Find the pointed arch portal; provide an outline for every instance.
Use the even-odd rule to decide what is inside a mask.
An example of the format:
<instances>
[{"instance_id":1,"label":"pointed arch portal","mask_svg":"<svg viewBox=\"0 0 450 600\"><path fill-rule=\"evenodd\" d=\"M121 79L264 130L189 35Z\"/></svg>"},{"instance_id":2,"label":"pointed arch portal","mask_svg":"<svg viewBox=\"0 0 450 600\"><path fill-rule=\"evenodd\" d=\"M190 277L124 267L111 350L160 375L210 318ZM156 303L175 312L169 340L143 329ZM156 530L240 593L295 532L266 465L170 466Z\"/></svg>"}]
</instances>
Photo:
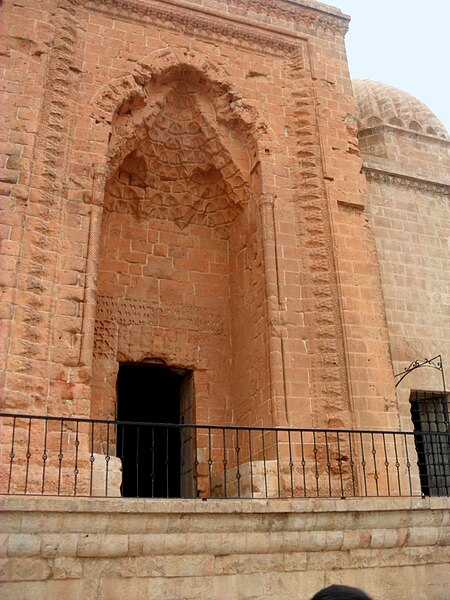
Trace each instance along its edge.
<instances>
[{"instance_id":1,"label":"pointed arch portal","mask_svg":"<svg viewBox=\"0 0 450 600\"><path fill-rule=\"evenodd\" d=\"M257 120L246 121L230 109L234 94L222 83L214 83L194 66L182 64L159 71L122 98L112 117L99 246L94 352L91 407L93 416L116 417L117 378L120 365L159 364L191 373L190 394L180 399L178 421L188 417L192 422L233 424L262 422L270 420L269 341L261 223L258 201L260 191L258 154L251 130ZM155 369L140 370L140 386L133 388L146 415L148 402L166 402L160 386L156 399L151 391ZM121 382L121 396L126 396Z\"/></svg>"}]
</instances>

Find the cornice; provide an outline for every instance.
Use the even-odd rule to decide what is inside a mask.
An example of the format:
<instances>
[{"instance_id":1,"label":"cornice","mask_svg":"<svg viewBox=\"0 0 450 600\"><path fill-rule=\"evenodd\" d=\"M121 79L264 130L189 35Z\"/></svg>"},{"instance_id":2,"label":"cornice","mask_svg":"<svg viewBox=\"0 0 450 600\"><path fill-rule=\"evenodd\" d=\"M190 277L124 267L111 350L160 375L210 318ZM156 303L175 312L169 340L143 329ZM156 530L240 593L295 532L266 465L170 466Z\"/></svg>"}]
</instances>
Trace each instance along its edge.
<instances>
[{"instance_id":1,"label":"cornice","mask_svg":"<svg viewBox=\"0 0 450 600\"><path fill-rule=\"evenodd\" d=\"M337 9L315 2L303 2L300 0L225 0L224 4L255 13L303 26L308 27L313 27L327 30L344 35L347 31L350 18Z\"/></svg>"},{"instance_id":2,"label":"cornice","mask_svg":"<svg viewBox=\"0 0 450 600\"><path fill-rule=\"evenodd\" d=\"M365 175L367 180L395 185L405 188L429 192L441 195L450 195L450 185L442 182L434 182L419 178L406 175L401 173L389 171L363 164L362 170Z\"/></svg>"},{"instance_id":3,"label":"cornice","mask_svg":"<svg viewBox=\"0 0 450 600\"><path fill-rule=\"evenodd\" d=\"M228 15L214 14L210 11L185 10L193 6L182 3L169 5L164 2L152 3L135 0L80 0L81 4L89 10L103 13L107 12L116 17L128 21L134 20L138 22L146 21L153 24L178 30L182 27L185 34L202 35L209 39L213 39L221 43L225 42L240 43L243 47L261 52L262 48L268 54L272 52L278 56L288 56L295 59L297 52L303 41L300 37L292 35L292 32L285 32L265 27L259 27L258 22L254 28L251 22L242 18L234 19Z\"/></svg>"},{"instance_id":4,"label":"cornice","mask_svg":"<svg viewBox=\"0 0 450 600\"><path fill-rule=\"evenodd\" d=\"M358 128L358 136L365 135L372 135L381 132L381 133L386 132L398 134L407 137L414 138L412 139L423 138L427 142L436 143L442 145L450 145L450 138L432 134L422 131L416 131L387 123L381 123L373 126L361 125Z\"/></svg>"},{"instance_id":5,"label":"cornice","mask_svg":"<svg viewBox=\"0 0 450 600\"><path fill-rule=\"evenodd\" d=\"M246 12L246 19L226 9L222 10L216 10L193 3L180 0L78 0L83 4L93 10L101 11L107 9L114 14L126 19L135 18L141 19L146 18L170 20L187 25L195 25L195 21L209 15L218 20L212 24L209 20L209 25L217 32L223 32L225 36L229 35L227 30L231 23L238 24L244 21L248 26L258 28L263 27L269 31L272 29L270 20L284 21L292 26L283 33L291 36L296 33L291 29L293 24L307 29L327 31L335 34L344 36L348 28L348 18L343 15L330 14L320 9L281 0L226 0L223 4ZM256 13L266 18L260 21L251 16Z\"/></svg>"},{"instance_id":6,"label":"cornice","mask_svg":"<svg viewBox=\"0 0 450 600\"><path fill-rule=\"evenodd\" d=\"M325 3L320 0L278 0L282 4L288 4L293 7L310 9L314 11L339 18L350 23L351 17L345 13L339 8L327 3ZM265 0L261 1L265 4Z\"/></svg>"}]
</instances>

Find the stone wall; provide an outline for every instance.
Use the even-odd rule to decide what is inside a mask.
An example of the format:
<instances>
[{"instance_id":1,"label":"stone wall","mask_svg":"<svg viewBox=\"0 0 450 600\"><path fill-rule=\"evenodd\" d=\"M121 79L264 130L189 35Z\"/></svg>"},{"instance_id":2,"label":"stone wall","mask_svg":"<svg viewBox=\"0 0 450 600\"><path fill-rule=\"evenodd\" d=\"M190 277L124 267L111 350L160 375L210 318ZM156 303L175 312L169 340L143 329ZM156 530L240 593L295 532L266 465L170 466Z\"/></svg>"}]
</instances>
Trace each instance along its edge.
<instances>
[{"instance_id":1,"label":"stone wall","mask_svg":"<svg viewBox=\"0 0 450 600\"><path fill-rule=\"evenodd\" d=\"M450 343L448 333L450 329L449 295L450 291L450 258L448 244L450 233L449 203L450 159L448 138L386 125L379 125L373 128L364 129L360 134L361 151L363 155L368 186L366 213L375 237L394 372L401 373L411 362L441 355L443 367L448 370L450 359ZM397 389L399 403L400 427L405 430L412 428L410 404L410 391L444 392L444 385L441 373L433 368L420 368L404 379Z\"/></svg>"},{"instance_id":2,"label":"stone wall","mask_svg":"<svg viewBox=\"0 0 450 600\"><path fill-rule=\"evenodd\" d=\"M0 499L2 511L1 560L2 599L9 600L28 598L46 600L62 594L75 600L120 600L124 598L169 600L234 600L257 598L268 600L307 600L320 588L333 582L363 587L376 600L408 600L412 593L417 600L447 600L450 590L450 574L447 568L450 538L448 499L377 498L361 500L203 501L87 500L72 498L17 498Z\"/></svg>"},{"instance_id":3,"label":"stone wall","mask_svg":"<svg viewBox=\"0 0 450 600\"><path fill-rule=\"evenodd\" d=\"M194 372L194 414L199 422L261 425L336 427L369 424L368 403L386 406L371 424L387 428L398 423L377 268L371 259L361 280L354 277L374 248L362 217L364 182L355 136L354 103L343 42L349 19L338 10L311 2L232 0L225 2L128 2L126 11L119 0L45 0L36 11L32 0L18 4L8 1L3 4L7 33L7 128L11 133L6 149L5 194L4 335L0 401L5 410L56 415L110 417L115 414L115 385L119 363L153 360ZM369 395L364 380L377 374Z\"/></svg>"}]
</instances>

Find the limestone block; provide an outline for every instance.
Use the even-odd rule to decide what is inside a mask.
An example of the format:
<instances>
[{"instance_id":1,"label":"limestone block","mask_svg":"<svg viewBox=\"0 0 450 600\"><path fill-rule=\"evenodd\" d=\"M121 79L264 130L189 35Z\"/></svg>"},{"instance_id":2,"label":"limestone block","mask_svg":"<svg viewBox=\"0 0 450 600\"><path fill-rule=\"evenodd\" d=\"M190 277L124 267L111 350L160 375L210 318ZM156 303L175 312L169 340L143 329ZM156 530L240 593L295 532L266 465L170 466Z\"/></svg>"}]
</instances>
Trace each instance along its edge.
<instances>
[{"instance_id":1,"label":"limestone block","mask_svg":"<svg viewBox=\"0 0 450 600\"><path fill-rule=\"evenodd\" d=\"M215 578L214 583L214 598L226 600L234 598L265 598L264 579L260 574L240 574L239 576L235 575L229 575Z\"/></svg>"},{"instance_id":2,"label":"limestone block","mask_svg":"<svg viewBox=\"0 0 450 600\"><path fill-rule=\"evenodd\" d=\"M285 566L285 555L281 554L241 554L239 555L217 556L215 561L214 572L218 575L228 575L240 573L250 574L251 573L261 573L269 571L282 571Z\"/></svg>"},{"instance_id":3,"label":"limestone block","mask_svg":"<svg viewBox=\"0 0 450 600\"><path fill-rule=\"evenodd\" d=\"M212 598L216 599L220 598L223 600L233 600L239 597L239 593L241 588L239 578L235 575L224 575L220 577L215 577L213 580L213 593Z\"/></svg>"},{"instance_id":4,"label":"limestone block","mask_svg":"<svg viewBox=\"0 0 450 600\"><path fill-rule=\"evenodd\" d=\"M82 577L82 564L79 559L62 557L56 557L54 561L53 568L53 579L78 579Z\"/></svg>"},{"instance_id":5,"label":"limestone block","mask_svg":"<svg viewBox=\"0 0 450 600\"><path fill-rule=\"evenodd\" d=\"M398 542L398 537L396 529L391 530L383 529L375 529L372 531L371 548L377 548L396 547Z\"/></svg>"},{"instance_id":6,"label":"limestone block","mask_svg":"<svg viewBox=\"0 0 450 600\"><path fill-rule=\"evenodd\" d=\"M122 471L122 464L120 458L113 456L107 456L95 453L92 456L94 460L87 464L92 464L92 496L109 497L121 497Z\"/></svg>"},{"instance_id":7,"label":"limestone block","mask_svg":"<svg viewBox=\"0 0 450 600\"><path fill-rule=\"evenodd\" d=\"M197 598L200 600L209 600L212 596L212 578L206 576L204 577L195 577L191 578L187 577L174 578L164 580L162 587L163 596L164 600L194 600ZM149 587L149 592L151 592L151 581Z\"/></svg>"},{"instance_id":8,"label":"limestone block","mask_svg":"<svg viewBox=\"0 0 450 600\"><path fill-rule=\"evenodd\" d=\"M129 579L139 576L137 566L137 559L134 557L95 557L97 558L82 559L83 575L84 580L100 581L106 577L121 577Z\"/></svg>"},{"instance_id":9,"label":"limestone block","mask_svg":"<svg viewBox=\"0 0 450 600\"><path fill-rule=\"evenodd\" d=\"M346 550L368 546L370 542L370 535L366 532L348 530L343 532L343 536L342 549ZM366 539L363 538L365 534Z\"/></svg>"},{"instance_id":10,"label":"limestone block","mask_svg":"<svg viewBox=\"0 0 450 600\"><path fill-rule=\"evenodd\" d=\"M187 555L185 556L170 556L164 557L164 575L167 577L194 577L199 576L201 577L213 575L214 571L214 557L202 554L194 556Z\"/></svg>"},{"instance_id":11,"label":"limestone block","mask_svg":"<svg viewBox=\"0 0 450 600\"><path fill-rule=\"evenodd\" d=\"M82 534L78 536L77 553L78 556L89 557L102 557L125 556L128 554L128 536L124 535L104 534L105 535L95 534Z\"/></svg>"},{"instance_id":12,"label":"limestone block","mask_svg":"<svg viewBox=\"0 0 450 600\"><path fill-rule=\"evenodd\" d=\"M326 548L326 532L322 531L315 531L313 536L308 532L298 532L298 549L305 551L320 551Z\"/></svg>"},{"instance_id":13,"label":"limestone block","mask_svg":"<svg viewBox=\"0 0 450 600\"><path fill-rule=\"evenodd\" d=\"M20 557L20 558L1 559L1 579L4 581L36 581L45 580L49 577L51 570L47 560L35 557L29 558Z\"/></svg>"},{"instance_id":14,"label":"limestone block","mask_svg":"<svg viewBox=\"0 0 450 600\"><path fill-rule=\"evenodd\" d=\"M268 552L270 549L270 541L267 535L258 532L254 533L246 533L238 534L234 533L228 534L222 534L220 538L222 553L232 552L236 552L240 553L245 552Z\"/></svg>"},{"instance_id":15,"label":"limestone block","mask_svg":"<svg viewBox=\"0 0 450 600\"><path fill-rule=\"evenodd\" d=\"M132 534L128 536L128 552L130 556L138 556L142 555L143 551L143 534Z\"/></svg>"},{"instance_id":16,"label":"limestone block","mask_svg":"<svg viewBox=\"0 0 450 600\"><path fill-rule=\"evenodd\" d=\"M213 497L223 497L232 498L236 497L245 498L273 498L279 496L277 465L276 461L270 460L265 461L257 461L247 462L237 467L227 470L226 477L226 483L223 472L213 474L212 481L212 493Z\"/></svg>"},{"instance_id":17,"label":"limestone block","mask_svg":"<svg viewBox=\"0 0 450 600\"><path fill-rule=\"evenodd\" d=\"M101 595L97 596L103 600L124 600L124 598L129 598L135 600L147 600L150 598L162 598L162 596L156 595L148 595L148 583L146 579L135 579L131 580L114 577L110 577L102 579L101 590Z\"/></svg>"},{"instance_id":18,"label":"limestone block","mask_svg":"<svg viewBox=\"0 0 450 600\"><path fill-rule=\"evenodd\" d=\"M448 527L441 527L439 530L439 537L438 544L444 546L450 546L450 528Z\"/></svg>"},{"instance_id":19,"label":"limestone block","mask_svg":"<svg viewBox=\"0 0 450 600\"><path fill-rule=\"evenodd\" d=\"M41 555L47 557L63 556L67 557L76 556L77 550L77 535L68 533L53 534L51 533L43 533L42 538Z\"/></svg>"},{"instance_id":20,"label":"limestone block","mask_svg":"<svg viewBox=\"0 0 450 600\"><path fill-rule=\"evenodd\" d=\"M344 555L340 557L342 568L372 568L376 566L377 562L377 550L366 548L360 549L359 548L350 550ZM320 555L311 558L320 561L321 559ZM390 558L393 554L389 554ZM312 566L310 562L308 566Z\"/></svg>"},{"instance_id":21,"label":"limestone block","mask_svg":"<svg viewBox=\"0 0 450 600\"><path fill-rule=\"evenodd\" d=\"M336 530L338 531L326 531L325 538L326 539L325 543L327 550L340 550L343 544L343 531Z\"/></svg>"},{"instance_id":22,"label":"limestone block","mask_svg":"<svg viewBox=\"0 0 450 600\"><path fill-rule=\"evenodd\" d=\"M27 556L39 556L41 544L41 539L38 535L22 534L13 534L8 536L7 555L11 557L18 556L22 557Z\"/></svg>"},{"instance_id":23,"label":"limestone block","mask_svg":"<svg viewBox=\"0 0 450 600\"><path fill-rule=\"evenodd\" d=\"M1 588L2 600L16 600L21 599L28 600L30 592L30 586L29 582L20 581L14 582L2 582ZM48 600L46 582L44 582L39 585L33 583L33 600Z\"/></svg>"},{"instance_id":24,"label":"limestone block","mask_svg":"<svg viewBox=\"0 0 450 600\"><path fill-rule=\"evenodd\" d=\"M164 569L163 558L160 556L143 556L139 557L136 557L135 562L136 577L156 577L164 575Z\"/></svg>"},{"instance_id":25,"label":"limestone block","mask_svg":"<svg viewBox=\"0 0 450 600\"><path fill-rule=\"evenodd\" d=\"M162 551L169 554L180 554L187 551L188 545L187 540L188 534L169 534L162 536L158 534L147 534L143 536L143 555L151 555L158 554Z\"/></svg>"},{"instance_id":26,"label":"limestone block","mask_svg":"<svg viewBox=\"0 0 450 600\"><path fill-rule=\"evenodd\" d=\"M39 511L28 513L27 518L22 520L20 529L21 533L33 533L37 532L56 533L60 533L65 527L65 518L64 511L60 512L43 513ZM48 502L49 498L44 501Z\"/></svg>"},{"instance_id":27,"label":"limestone block","mask_svg":"<svg viewBox=\"0 0 450 600\"><path fill-rule=\"evenodd\" d=\"M234 600L263 598L267 600L296 600L310 597L324 584L340 581L363 587L377 599L385 596L397 600L409 600L412 585L419 600L447 600L450 581L448 570L448 539L441 525L449 499L424 499L413 508L411 499L370 499L357 501L303 500L158 501L64 498L59 499L13 498L2 507L19 514L23 522L39 523L43 530L33 534L8 533L7 546L16 554L8 556L1 565L2 598L44 600L64 594L74 600L122 600L126 598L169 600ZM64 526L60 535L54 532L54 523L59 522L62 513ZM47 516L50 532L44 531Z\"/></svg>"},{"instance_id":28,"label":"limestone block","mask_svg":"<svg viewBox=\"0 0 450 600\"><path fill-rule=\"evenodd\" d=\"M434 546L438 541L439 535L439 531L437 528L427 527L411 527L408 531L408 544L412 546Z\"/></svg>"},{"instance_id":29,"label":"limestone block","mask_svg":"<svg viewBox=\"0 0 450 600\"><path fill-rule=\"evenodd\" d=\"M17 533L21 531L21 514L18 512L3 512L2 517L2 531L5 532L17 532Z\"/></svg>"},{"instance_id":30,"label":"limestone block","mask_svg":"<svg viewBox=\"0 0 450 600\"><path fill-rule=\"evenodd\" d=\"M1 533L3 534L0 534L0 557L3 557L7 555L7 546L8 536L9 535Z\"/></svg>"},{"instance_id":31,"label":"limestone block","mask_svg":"<svg viewBox=\"0 0 450 600\"><path fill-rule=\"evenodd\" d=\"M291 572L269 573L263 575L264 589L264 598L275 598L292 600L302 598L311 598L314 593L323 586L324 577L321 572L306 572L302 571L297 573Z\"/></svg>"}]
</instances>

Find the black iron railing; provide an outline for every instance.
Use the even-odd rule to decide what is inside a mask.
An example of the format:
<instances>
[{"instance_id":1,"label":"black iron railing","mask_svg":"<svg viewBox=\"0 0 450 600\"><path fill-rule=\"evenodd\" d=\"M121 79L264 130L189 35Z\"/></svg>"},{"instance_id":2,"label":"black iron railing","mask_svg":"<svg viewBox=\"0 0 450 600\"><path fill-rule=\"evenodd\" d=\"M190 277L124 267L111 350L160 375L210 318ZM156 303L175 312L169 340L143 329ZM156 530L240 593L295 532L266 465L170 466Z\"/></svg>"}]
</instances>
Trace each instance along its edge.
<instances>
[{"instance_id":1,"label":"black iron railing","mask_svg":"<svg viewBox=\"0 0 450 600\"><path fill-rule=\"evenodd\" d=\"M237 498L285 498L450 495L450 433L446 431L413 432L330 429L300 429L140 423L0 413L0 494L108 497Z\"/></svg>"}]
</instances>

